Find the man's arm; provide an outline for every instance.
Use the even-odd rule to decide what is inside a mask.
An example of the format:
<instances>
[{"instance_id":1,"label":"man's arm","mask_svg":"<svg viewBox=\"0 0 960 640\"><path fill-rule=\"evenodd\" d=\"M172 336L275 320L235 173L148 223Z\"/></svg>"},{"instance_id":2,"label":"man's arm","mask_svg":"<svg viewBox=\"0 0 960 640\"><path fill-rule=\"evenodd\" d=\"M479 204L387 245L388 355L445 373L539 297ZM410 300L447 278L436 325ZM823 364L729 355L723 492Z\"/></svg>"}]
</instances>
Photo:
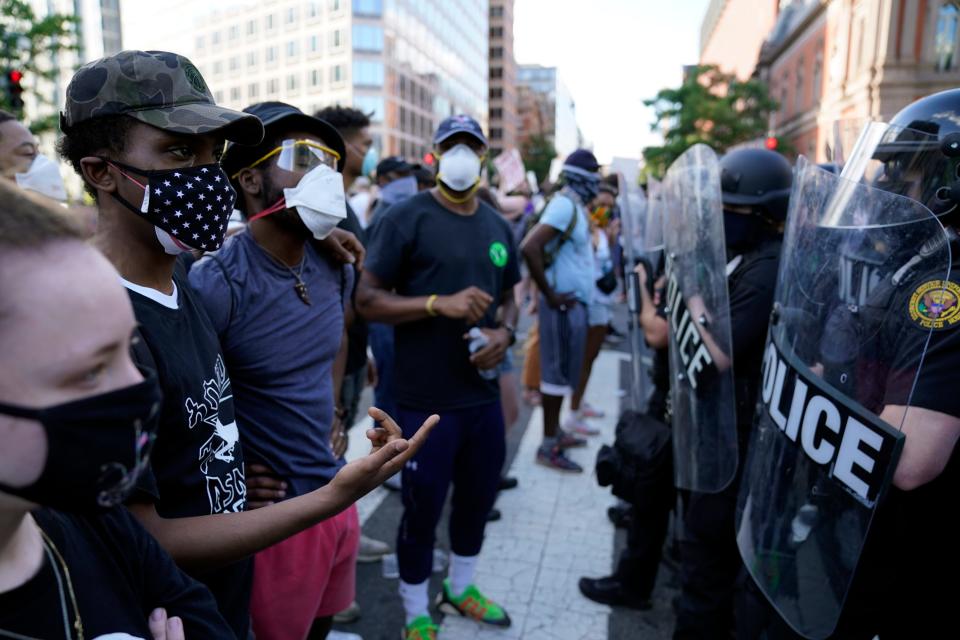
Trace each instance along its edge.
<instances>
[{"instance_id":1,"label":"man's arm","mask_svg":"<svg viewBox=\"0 0 960 640\"><path fill-rule=\"evenodd\" d=\"M658 303L651 296L646 285L647 276L645 268L642 262L636 265L635 270L639 277L639 287L641 299L641 309L639 315L639 322L643 331L646 342L652 349L660 349L668 347L668 324L665 318L657 314Z\"/></svg>"},{"instance_id":2,"label":"man's arm","mask_svg":"<svg viewBox=\"0 0 960 640\"><path fill-rule=\"evenodd\" d=\"M540 223L535 226L524 239L520 247L521 252L530 272L531 277L536 284L539 291L549 300L556 297L555 293L546 278L544 259L544 251L547 244L559 236L560 232L554 227Z\"/></svg>"},{"instance_id":3,"label":"man's arm","mask_svg":"<svg viewBox=\"0 0 960 640\"><path fill-rule=\"evenodd\" d=\"M501 295L501 321L503 326L491 329L487 328L480 329L489 339L488 344L470 356L470 361L480 369L492 369L502 362L511 344L512 332L506 328L507 324L515 329L519 313L517 307L511 287ZM465 335L465 340L469 337Z\"/></svg>"},{"instance_id":4,"label":"man's arm","mask_svg":"<svg viewBox=\"0 0 960 640\"><path fill-rule=\"evenodd\" d=\"M894 474L893 484L904 491L915 489L937 478L945 469L960 435L960 418L943 413L919 407L907 407L900 405L886 405L879 417L889 424L896 426L902 423L902 431L906 437L901 456Z\"/></svg>"},{"instance_id":5,"label":"man's arm","mask_svg":"<svg viewBox=\"0 0 960 640\"><path fill-rule=\"evenodd\" d=\"M452 318L466 320L468 324L476 323L485 313L493 299L488 293L476 287L470 287L452 295L422 296L402 296L388 290L384 282L369 270L365 270L362 274L356 297L358 311L366 320L394 324L418 321L437 315Z\"/></svg>"},{"instance_id":6,"label":"man's arm","mask_svg":"<svg viewBox=\"0 0 960 640\"><path fill-rule=\"evenodd\" d=\"M401 469L422 445L439 418L432 415L410 440L404 440L397 424L383 412L371 408L370 414L382 426L366 431L374 446L370 454L344 466L326 486L301 496L251 511L169 519L161 517L152 503L132 503L127 507L181 567L190 570L210 570L239 561L339 513Z\"/></svg>"}]
</instances>

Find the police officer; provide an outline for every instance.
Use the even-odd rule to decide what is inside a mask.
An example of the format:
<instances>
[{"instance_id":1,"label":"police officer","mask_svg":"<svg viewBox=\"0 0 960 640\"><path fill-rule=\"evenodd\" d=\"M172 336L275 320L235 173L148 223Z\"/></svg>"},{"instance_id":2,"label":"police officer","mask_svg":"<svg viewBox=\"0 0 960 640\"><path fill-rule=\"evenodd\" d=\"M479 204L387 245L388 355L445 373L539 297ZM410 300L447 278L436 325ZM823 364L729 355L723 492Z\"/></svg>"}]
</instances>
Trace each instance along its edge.
<instances>
[{"instance_id":1,"label":"police officer","mask_svg":"<svg viewBox=\"0 0 960 640\"><path fill-rule=\"evenodd\" d=\"M719 161L727 264L726 268L736 408L738 449L742 460L750 427L758 386L768 318L773 302L780 248L780 229L786 216L793 171L783 155L763 149L741 149L728 154ZM720 492L684 491L684 530L681 542L681 593L676 604L677 618L674 639L728 637L732 628L733 594L740 563L733 534L739 472ZM711 325L697 327L719 368L731 358L719 352L710 335ZM697 295L685 299L691 318L700 318L704 311Z\"/></svg>"},{"instance_id":2,"label":"police officer","mask_svg":"<svg viewBox=\"0 0 960 640\"><path fill-rule=\"evenodd\" d=\"M861 638L944 637L957 629L953 608L956 590L940 586L955 579L958 567L954 510L958 476L956 444L960 430L960 400L953 381L960 358L960 247L956 241L960 215L960 89L925 97L896 114L883 138L869 150L880 171L866 174L864 182L838 184L822 218L832 217L828 206L841 200L861 226L855 236L842 241L837 283L838 310L819 320L824 325L817 355L820 378L829 383L842 425L850 424L843 414L858 411L844 396L862 404L859 425L871 424L869 413L877 415L904 444L898 461L890 463L892 484L884 495L868 484L856 502L845 498L851 491L831 491L831 484L843 476L840 458L829 461L829 473L781 452L775 464L765 457L763 437L750 443L758 461L747 469L740 504L762 511L764 485L803 485L805 472L815 479L800 510L792 511L789 488L775 495L779 506L752 517L746 512L738 523L741 551L752 576L738 603L738 636L745 638L786 638L803 637ZM859 472L847 488L884 475L882 452L888 437L878 428L872 446L859 445ZM781 555L776 536L754 536L749 529L762 520L787 524L794 552ZM754 570L761 555L786 557L774 582ZM814 175L802 181L810 190L825 177ZM818 596L810 598L804 583L815 583ZM775 614L760 595L762 590L777 610ZM757 423L757 434L764 427L762 410ZM782 578L805 576L794 585ZM778 290L777 300L790 298ZM761 539L766 547L752 548ZM800 462L783 466L784 459Z\"/></svg>"}]
</instances>

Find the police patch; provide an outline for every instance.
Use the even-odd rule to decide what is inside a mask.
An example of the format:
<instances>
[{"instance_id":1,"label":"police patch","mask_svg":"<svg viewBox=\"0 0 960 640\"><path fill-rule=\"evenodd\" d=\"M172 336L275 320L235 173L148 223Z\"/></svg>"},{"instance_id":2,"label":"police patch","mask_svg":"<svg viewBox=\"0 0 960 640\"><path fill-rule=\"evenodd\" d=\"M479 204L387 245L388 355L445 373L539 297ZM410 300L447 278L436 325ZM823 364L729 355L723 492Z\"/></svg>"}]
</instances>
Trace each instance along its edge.
<instances>
[{"instance_id":1,"label":"police patch","mask_svg":"<svg viewBox=\"0 0 960 640\"><path fill-rule=\"evenodd\" d=\"M941 330L950 328L960 321L960 286L951 281L932 280L919 285L914 291L909 302L909 312L911 320L915 326L927 330Z\"/></svg>"}]
</instances>

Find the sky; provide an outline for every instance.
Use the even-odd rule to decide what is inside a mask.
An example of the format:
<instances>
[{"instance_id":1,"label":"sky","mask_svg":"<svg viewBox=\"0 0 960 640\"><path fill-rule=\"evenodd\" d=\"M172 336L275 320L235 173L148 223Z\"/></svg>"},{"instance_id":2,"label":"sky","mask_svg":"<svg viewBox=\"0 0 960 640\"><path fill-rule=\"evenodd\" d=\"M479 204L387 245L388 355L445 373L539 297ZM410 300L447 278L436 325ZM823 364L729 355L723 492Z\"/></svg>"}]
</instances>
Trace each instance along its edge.
<instances>
[{"instance_id":1,"label":"sky","mask_svg":"<svg viewBox=\"0 0 960 640\"><path fill-rule=\"evenodd\" d=\"M535 0L515 0L514 51L518 64L538 64L557 67L575 102L579 127L601 163L607 163L614 156L638 158L643 147L658 143L658 135L650 131L653 116L642 100L653 97L661 88L677 86L681 83L683 65L696 63L698 58L700 25L709 0Z\"/></svg>"}]
</instances>

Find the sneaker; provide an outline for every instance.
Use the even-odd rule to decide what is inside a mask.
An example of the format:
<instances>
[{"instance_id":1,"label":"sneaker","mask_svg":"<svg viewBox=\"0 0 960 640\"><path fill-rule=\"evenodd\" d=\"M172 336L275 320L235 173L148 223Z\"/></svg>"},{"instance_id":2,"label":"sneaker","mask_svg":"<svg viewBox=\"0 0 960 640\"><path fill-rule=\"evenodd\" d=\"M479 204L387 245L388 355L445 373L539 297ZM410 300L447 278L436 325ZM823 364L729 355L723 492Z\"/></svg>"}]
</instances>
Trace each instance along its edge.
<instances>
[{"instance_id":1,"label":"sneaker","mask_svg":"<svg viewBox=\"0 0 960 640\"><path fill-rule=\"evenodd\" d=\"M347 624L355 622L361 617L361 611L358 603L354 600L348 608L338 613L333 616L333 622L337 624Z\"/></svg>"},{"instance_id":2,"label":"sneaker","mask_svg":"<svg viewBox=\"0 0 960 640\"><path fill-rule=\"evenodd\" d=\"M606 414L601 410L594 407L585 401L581 402L581 408L579 414L581 418L604 418Z\"/></svg>"},{"instance_id":3,"label":"sneaker","mask_svg":"<svg viewBox=\"0 0 960 640\"><path fill-rule=\"evenodd\" d=\"M420 616L407 625L401 633L402 640L437 640L438 628L429 616Z\"/></svg>"},{"instance_id":4,"label":"sneaker","mask_svg":"<svg viewBox=\"0 0 960 640\"><path fill-rule=\"evenodd\" d=\"M557 435L557 444L560 449L565 449L583 447L587 445L586 439L578 437L566 432L562 431Z\"/></svg>"},{"instance_id":5,"label":"sneaker","mask_svg":"<svg viewBox=\"0 0 960 640\"><path fill-rule=\"evenodd\" d=\"M590 426L583 420L574 415L570 415L563 425L563 429L578 435L590 436L599 435L600 430Z\"/></svg>"},{"instance_id":6,"label":"sneaker","mask_svg":"<svg viewBox=\"0 0 960 640\"><path fill-rule=\"evenodd\" d=\"M561 447L557 446L553 447L545 446L541 446L538 450L536 456L537 463L557 470L574 473L579 473L583 472L583 468L578 464L567 457Z\"/></svg>"},{"instance_id":7,"label":"sneaker","mask_svg":"<svg viewBox=\"0 0 960 640\"><path fill-rule=\"evenodd\" d=\"M443 588L437 599L437 606L442 613L452 615L456 614L486 624L503 628L511 626L511 619L504 609L482 594L474 585L470 585L459 597L454 597L450 591L450 579L444 579Z\"/></svg>"},{"instance_id":8,"label":"sneaker","mask_svg":"<svg viewBox=\"0 0 960 640\"><path fill-rule=\"evenodd\" d=\"M391 552L391 547L386 543L361 534L357 559L357 563L371 563L379 561L384 556Z\"/></svg>"}]
</instances>

